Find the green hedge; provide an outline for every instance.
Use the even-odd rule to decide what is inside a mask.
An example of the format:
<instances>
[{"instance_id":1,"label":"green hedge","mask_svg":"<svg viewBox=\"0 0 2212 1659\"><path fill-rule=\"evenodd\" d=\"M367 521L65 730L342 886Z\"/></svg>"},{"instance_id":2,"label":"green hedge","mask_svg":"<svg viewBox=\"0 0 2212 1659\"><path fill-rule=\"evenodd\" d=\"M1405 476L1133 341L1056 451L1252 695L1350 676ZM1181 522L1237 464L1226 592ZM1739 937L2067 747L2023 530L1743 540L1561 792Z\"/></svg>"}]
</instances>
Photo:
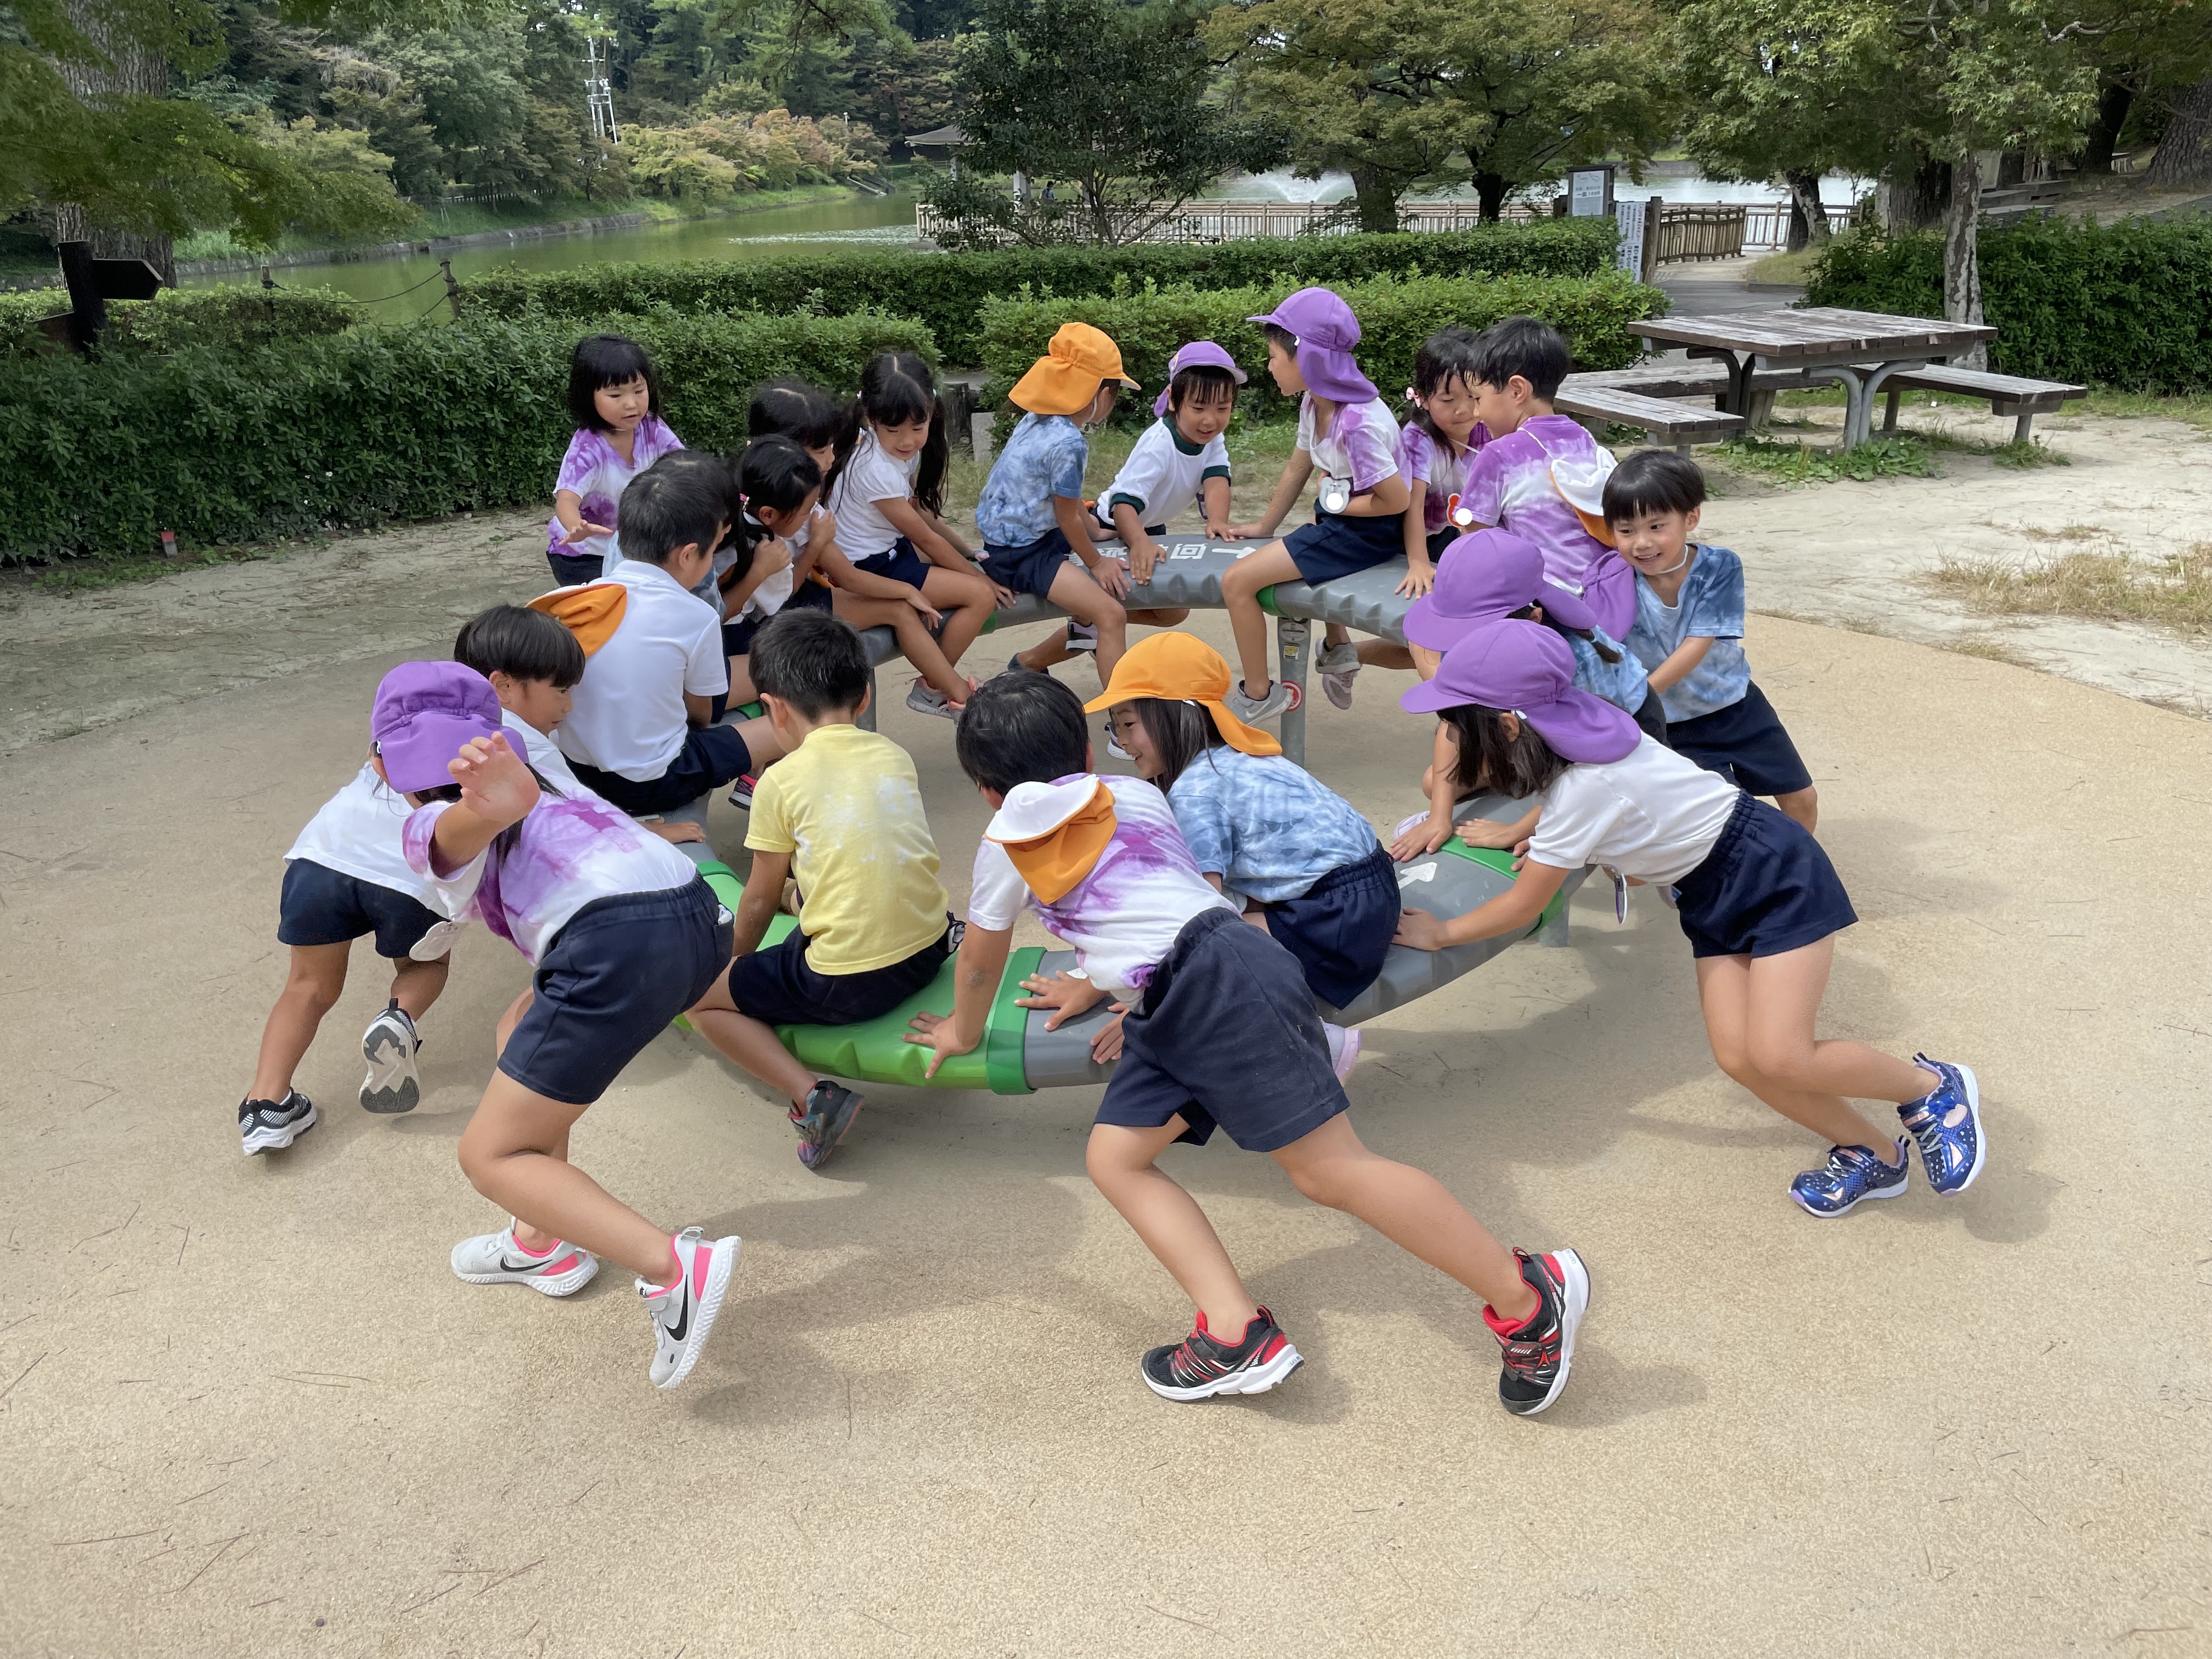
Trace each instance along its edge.
<instances>
[{"instance_id":1,"label":"green hedge","mask_svg":"<svg viewBox=\"0 0 2212 1659\"><path fill-rule=\"evenodd\" d=\"M446 325L358 328L330 337L241 349L197 343L165 354L121 352L90 362L69 356L0 362L0 474L12 480L9 513L0 516L0 564L72 556L141 556L156 550L159 531L172 528L187 549L456 511L546 501L571 428L563 407L568 360L579 335L603 328L634 335L653 353L664 377L666 418L688 444L728 450L742 443L750 390L763 379L793 374L848 393L869 356L884 348L935 352L928 331L915 321L866 313L842 319L687 316L665 312L577 321L481 319Z\"/></svg>"},{"instance_id":2,"label":"green hedge","mask_svg":"<svg viewBox=\"0 0 2212 1659\"><path fill-rule=\"evenodd\" d=\"M112 302L102 349L107 352L167 352L195 343L238 349L336 335L362 321L362 312L347 296L329 289L264 289L239 286L191 290L165 289L150 301ZM0 296L0 358L44 355L51 347L36 322L69 309L68 295L58 288Z\"/></svg>"},{"instance_id":3,"label":"green hedge","mask_svg":"<svg viewBox=\"0 0 2212 1659\"><path fill-rule=\"evenodd\" d=\"M1146 245L1111 250L1050 248L969 253L872 252L769 262L698 261L593 265L546 274L495 273L464 284L466 304L494 315L589 316L667 303L680 311L847 312L871 308L926 320L950 362L969 364L980 359L979 309L986 300L1028 289L1065 295L1101 295L1146 282L1216 290L1273 283L1356 283L1382 275L1486 273L1592 277L1613 267L1617 235L1614 221L1585 218L1438 234L1357 234L1233 241L1212 245Z\"/></svg>"},{"instance_id":4,"label":"green hedge","mask_svg":"<svg viewBox=\"0 0 2212 1659\"><path fill-rule=\"evenodd\" d=\"M2139 391L2185 394L2212 389L2212 219L2200 216L2171 221L2130 219L2107 226L2041 217L2010 229L1983 231L1978 242L1985 315L1998 331L1990 350L1991 366L2001 372L2039 378L2103 383ZM1942 237L1934 233L1894 236L1860 231L1836 239L1815 263L1806 303L1910 315L1942 316Z\"/></svg>"},{"instance_id":5,"label":"green hedge","mask_svg":"<svg viewBox=\"0 0 2212 1659\"><path fill-rule=\"evenodd\" d=\"M1613 368L1636 362L1643 348L1629 325L1665 313L1665 295L1616 273L1596 278L1498 277L1380 279L1339 289L1361 321L1362 338L1357 355L1364 372L1395 404L1410 381L1413 360L1421 342L1442 325L1456 323L1478 330L1504 317L1522 313L1541 317L1567 335L1579 368ZM1240 400L1248 413L1261 420L1291 411L1265 372L1266 348L1261 325L1243 319L1269 311L1286 290L1279 283L1210 292L1188 288L1143 290L1093 298L1023 297L988 301L980 316L983 362L992 378L989 397L995 402L1042 353L1055 329L1068 320L1089 322L1113 337L1132 375L1145 389L1121 399L1118 417L1139 422L1148 418L1171 351L1193 339L1211 338L1225 347L1251 376Z\"/></svg>"}]
</instances>

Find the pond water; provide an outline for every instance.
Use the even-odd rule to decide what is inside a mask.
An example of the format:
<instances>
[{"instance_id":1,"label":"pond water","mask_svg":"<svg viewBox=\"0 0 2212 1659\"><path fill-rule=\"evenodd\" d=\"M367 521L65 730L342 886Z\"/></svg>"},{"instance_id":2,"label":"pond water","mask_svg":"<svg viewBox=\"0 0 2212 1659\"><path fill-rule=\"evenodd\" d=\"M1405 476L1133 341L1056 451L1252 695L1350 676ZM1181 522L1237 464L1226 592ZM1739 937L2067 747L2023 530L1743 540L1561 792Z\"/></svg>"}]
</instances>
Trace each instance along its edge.
<instances>
[{"instance_id":1,"label":"pond water","mask_svg":"<svg viewBox=\"0 0 2212 1659\"><path fill-rule=\"evenodd\" d=\"M1642 184L1631 182L1624 167L1616 173L1614 191L1616 199L1644 199L1656 194L1673 203L1780 204L1789 200L1786 191L1778 184L1708 179L1691 162L1662 161L1648 165ZM1327 172L1314 179L1299 178L1286 169L1260 173L1233 175L1208 194L1227 200L1335 203L1348 198L1353 192L1349 173ZM1873 180L1833 173L1822 180L1822 200L1829 207L1846 208L1873 185ZM1476 194L1471 186L1461 186L1407 198L1410 201L1473 201Z\"/></svg>"},{"instance_id":2,"label":"pond water","mask_svg":"<svg viewBox=\"0 0 2212 1659\"><path fill-rule=\"evenodd\" d=\"M330 287L367 303L392 300L396 312L427 308L439 299L438 259L450 257L455 276L465 279L507 264L534 272L617 261L726 258L748 260L792 257L862 247L903 248L912 243L915 205L911 194L896 193L642 227L638 229L493 243L404 258L276 267L270 272L279 284L290 288ZM258 272L238 271L185 279L185 288L258 283Z\"/></svg>"}]
</instances>

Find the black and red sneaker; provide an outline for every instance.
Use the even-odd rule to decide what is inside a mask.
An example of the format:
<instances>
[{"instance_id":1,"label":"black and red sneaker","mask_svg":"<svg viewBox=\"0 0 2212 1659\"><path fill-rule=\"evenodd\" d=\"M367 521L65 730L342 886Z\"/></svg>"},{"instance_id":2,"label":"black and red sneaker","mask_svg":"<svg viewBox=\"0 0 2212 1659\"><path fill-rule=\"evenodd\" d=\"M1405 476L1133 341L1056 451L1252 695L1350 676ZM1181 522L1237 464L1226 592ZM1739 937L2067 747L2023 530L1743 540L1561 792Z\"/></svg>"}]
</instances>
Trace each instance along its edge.
<instances>
[{"instance_id":1,"label":"black and red sneaker","mask_svg":"<svg viewBox=\"0 0 2212 1659\"><path fill-rule=\"evenodd\" d=\"M1236 1345L1225 1344L1209 1331L1204 1312L1198 1312L1194 1332L1180 1344L1149 1350L1141 1362L1140 1371L1146 1384L1164 1399L1189 1402L1218 1395L1265 1393L1288 1377L1304 1361L1264 1306L1261 1307Z\"/></svg>"},{"instance_id":2,"label":"black and red sneaker","mask_svg":"<svg viewBox=\"0 0 2212 1659\"><path fill-rule=\"evenodd\" d=\"M1483 1317L1504 1351L1498 1388L1500 1401L1510 1413L1526 1416L1541 1413L1557 1399L1567 1382L1577 1330L1589 1303L1590 1283L1586 1267L1571 1249L1536 1256L1515 1249L1522 1278L1539 1297L1539 1307L1522 1322L1508 1323L1486 1307Z\"/></svg>"}]
</instances>

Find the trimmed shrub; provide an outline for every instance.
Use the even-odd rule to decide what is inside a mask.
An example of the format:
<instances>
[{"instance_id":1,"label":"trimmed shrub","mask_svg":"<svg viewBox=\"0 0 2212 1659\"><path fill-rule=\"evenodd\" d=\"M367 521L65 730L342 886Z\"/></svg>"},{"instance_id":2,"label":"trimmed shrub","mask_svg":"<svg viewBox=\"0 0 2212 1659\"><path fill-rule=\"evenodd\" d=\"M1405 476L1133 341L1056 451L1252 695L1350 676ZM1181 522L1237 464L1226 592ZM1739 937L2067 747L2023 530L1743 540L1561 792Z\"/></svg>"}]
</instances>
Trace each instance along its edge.
<instances>
[{"instance_id":1,"label":"trimmed shrub","mask_svg":"<svg viewBox=\"0 0 2212 1659\"><path fill-rule=\"evenodd\" d=\"M1382 275L1506 274L1593 277L1613 267L1618 234L1613 220L1584 218L1492 227L1465 232L1257 239L1210 245L1142 245L1119 249L1047 248L965 253L877 252L757 262L700 261L592 265L545 274L494 273L464 284L466 304L494 315L592 316L667 304L680 311L847 312L867 308L924 319L950 363L980 362L979 309L987 298L1028 290L1069 296L1101 295L1146 282L1215 290L1267 283L1356 283Z\"/></svg>"},{"instance_id":2,"label":"trimmed shrub","mask_svg":"<svg viewBox=\"0 0 2212 1659\"><path fill-rule=\"evenodd\" d=\"M562 406L569 356L580 334L603 330L631 334L652 350L663 376L667 420L689 445L728 451L743 443L749 392L761 380L793 374L849 393L867 359L880 349L935 350L927 329L913 320L866 314L840 318L684 315L665 311L648 316L605 315L585 321L482 319L447 325L356 328L342 334L240 349L195 343L165 354L119 351L90 362L69 356L0 362L0 473L15 480L9 514L0 518L0 564L73 556L137 556L154 551L162 528L198 546L549 500L570 428Z\"/></svg>"},{"instance_id":3,"label":"trimmed shrub","mask_svg":"<svg viewBox=\"0 0 2212 1659\"><path fill-rule=\"evenodd\" d=\"M153 301L110 302L108 327L100 345L105 354L167 352L194 343L234 349L319 337L343 332L362 320L362 312L347 296L329 289L264 289L240 286L195 290L163 289ZM49 348L45 337L33 326L39 320L69 310L66 291L52 289L0 296L0 357L43 355Z\"/></svg>"},{"instance_id":4,"label":"trimmed shrub","mask_svg":"<svg viewBox=\"0 0 2212 1659\"><path fill-rule=\"evenodd\" d=\"M1998 332L1990 347L1990 364L2000 372L2037 378L2105 383L2137 391L2178 393L2212 390L2212 220L2196 217L2170 221L2130 219L2109 226L2039 217L2011 229L1983 231L1978 243L1985 313ZM1935 318L1942 314L1942 237L1934 232L1893 236L1859 231L1836 239L1814 263L1806 303Z\"/></svg>"},{"instance_id":5,"label":"trimmed shrub","mask_svg":"<svg viewBox=\"0 0 2212 1659\"><path fill-rule=\"evenodd\" d=\"M1146 390L1123 397L1116 419L1141 424L1164 380L1167 359L1178 346L1206 337L1222 344L1251 376L1239 399L1249 417L1265 419L1293 412L1265 371L1266 345L1261 325L1243 319L1268 311L1283 297L1286 284L1279 283L1210 292L1189 288L1152 289L1094 298L1022 297L986 302L980 319L984 364L993 378L988 396L996 402L1043 351L1055 329L1070 319L1091 323L1115 338L1129 373ZM1666 312L1665 295L1616 273L1598 278L1481 277L1382 278L1339 289L1361 321L1362 339L1356 356L1380 392L1395 406L1411 380L1413 357L1425 337L1449 323L1480 329L1507 315L1540 316L1567 335L1579 368L1613 368L1636 362L1643 347L1628 325Z\"/></svg>"}]
</instances>

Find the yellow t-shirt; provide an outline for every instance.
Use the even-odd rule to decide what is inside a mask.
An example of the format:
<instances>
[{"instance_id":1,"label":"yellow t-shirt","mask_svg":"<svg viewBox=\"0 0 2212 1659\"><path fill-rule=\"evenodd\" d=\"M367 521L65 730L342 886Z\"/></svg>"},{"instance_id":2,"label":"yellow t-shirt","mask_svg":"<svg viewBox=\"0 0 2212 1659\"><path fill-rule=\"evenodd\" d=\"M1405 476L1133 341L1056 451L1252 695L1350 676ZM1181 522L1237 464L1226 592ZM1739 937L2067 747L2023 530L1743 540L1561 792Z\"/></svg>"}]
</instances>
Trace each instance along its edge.
<instances>
[{"instance_id":1,"label":"yellow t-shirt","mask_svg":"<svg viewBox=\"0 0 2212 1659\"><path fill-rule=\"evenodd\" d=\"M795 750L763 772L755 790L745 844L750 850L793 854L793 869L804 901L799 925L807 937L806 961L818 974L843 975L885 968L905 959L942 937L947 927L948 896L939 878L939 857L929 830L915 766L905 750L886 738L847 724L816 728Z\"/></svg>"}]
</instances>

